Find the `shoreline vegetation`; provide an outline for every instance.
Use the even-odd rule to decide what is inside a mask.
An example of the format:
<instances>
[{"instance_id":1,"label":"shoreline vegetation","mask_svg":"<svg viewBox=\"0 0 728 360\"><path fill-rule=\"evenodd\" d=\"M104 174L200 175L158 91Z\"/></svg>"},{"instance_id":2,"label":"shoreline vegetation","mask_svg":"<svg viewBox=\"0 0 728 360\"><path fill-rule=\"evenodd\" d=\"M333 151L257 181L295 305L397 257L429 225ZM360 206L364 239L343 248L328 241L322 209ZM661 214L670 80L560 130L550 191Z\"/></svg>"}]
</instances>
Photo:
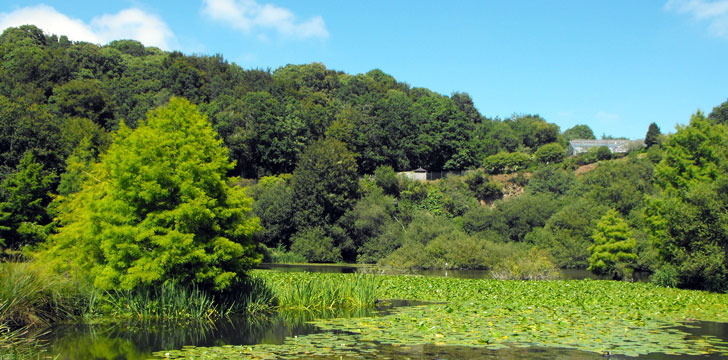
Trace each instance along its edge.
<instances>
[{"instance_id":1,"label":"shoreline vegetation","mask_svg":"<svg viewBox=\"0 0 728 360\"><path fill-rule=\"evenodd\" d=\"M717 339L706 337L689 337L675 327L697 321L728 321L728 295L660 287L653 284L587 280L545 281L483 280L397 275L370 275L376 286L376 299L403 299L434 302L436 304L398 308L391 314L373 317L320 319L313 322L318 328L335 332L291 338L281 345L228 346L224 347L173 349L155 353L160 358L216 358L236 354L256 358L270 358L290 356L362 356L361 351L373 359L380 345L410 346L433 344L495 349L531 346L575 349L599 354L606 353L631 356L657 352L672 354L695 355L710 353L728 355L728 345ZM274 278L276 282L304 278L312 280L330 279L334 282L345 282L361 276L356 274L302 273L277 273L255 269L254 274Z\"/></svg>"},{"instance_id":2,"label":"shoreline vegetation","mask_svg":"<svg viewBox=\"0 0 728 360\"><path fill-rule=\"evenodd\" d=\"M49 292L49 288L39 288L27 280L40 274L26 263L4 263L2 271L15 272L14 294L27 294L24 298L8 299L9 284L3 284L3 304L13 304L16 308L2 307L3 323L26 324L14 332L3 331L0 337L0 352L23 358L44 352L42 345L28 340L24 335L54 323L95 323L109 321L122 321L139 325L171 322L183 326L193 326L197 321L210 322L214 317L263 316L277 312L305 312L312 315L314 324L321 329L354 334L350 341L408 346L428 343L497 349L516 346L560 347L598 353L605 352L633 356L654 352L695 355L709 353L728 354L728 346L714 338L690 338L674 328L696 321L728 322L728 294L660 287L653 284L598 280L559 280L537 281L466 279L404 275L389 275L289 272L250 270L247 294L238 294L235 304L214 297L193 289L164 285L156 292L94 295L84 292L70 278L58 279L66 291ZM306 341L305 337L287 340L283 345L258 345L238 347L169 349L160 357L183 358L216 358L237 350L254 358L264 353L285 354ZM316 314L328 312L354 312L363 309L373 309L375 303L389 299L425 301L434 304L399 308L386 316L320 319ZM303 351L317 356L352 355L355 349L330 347L331 341L343 340L313 334ZM88 313L69 311L68 304L85 309Z\"/></svg>"},{"instance_id":3,"label":"shoreline vegetation","mask_svg":"<svg viewBox=\"0 0 728 360\"><path fill-rule=\"evenodd\" d=\"M343 343L381 338L397 345L426 343L489 347L538 345L571 347L593 352L600 348L629 355L657 351L697 354L706 350L724 354L725 346L711 338L695 344L670 327L690 319L724 319L728 278L728 100L707 115L698 109L687 124L666 135L652 122L643 140L629 141L604 134L599 142L587 124L564 129L534 113L490 118L476 108L468 93L441 94L401 82L380 70L352 75L319 64L287 65L274 70L245 69L221 57L168 52L126 39L100 46L46 33L32 25L5 29L0 36L0 200L0 351L35 351L34 332L54 324L114 321L146 324L207 322L230 316L286 311L317 313L370 307L379 299L445 300L444 304L402 309L356 328L346 319L321 321L321 327L348 329ZM488 269L500 280L428 279L420 277L361 274L282 274L251 269L261 262L359 263L405 269ZM559 269L586 269L600 276L623 281L551 282ZM403 174L416 172L461 174L422 181ZM653 284L629 284L635 272L652 273ZM576 346L580 336L589 342Z\"/></svg>"}]
</instances>

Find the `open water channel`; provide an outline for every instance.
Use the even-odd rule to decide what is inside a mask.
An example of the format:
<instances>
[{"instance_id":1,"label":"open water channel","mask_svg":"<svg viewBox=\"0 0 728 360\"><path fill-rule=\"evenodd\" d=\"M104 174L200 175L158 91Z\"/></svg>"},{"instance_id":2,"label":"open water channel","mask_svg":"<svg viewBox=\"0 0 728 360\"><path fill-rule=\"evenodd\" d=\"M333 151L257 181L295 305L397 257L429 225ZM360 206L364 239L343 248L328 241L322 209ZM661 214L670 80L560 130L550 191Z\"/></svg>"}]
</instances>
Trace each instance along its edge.
<instances>
[{"instance_id":1,"label":"open water channel","mask_svg":"<svg viewBox=\"0 0 728 360\"><path fill-rule=\"evenodd\" d=\"M201 347L233 345L281 344L288 338L322 332L308 322L314 315L303 313L280 313L270 316L232 319L195 326L182 326L173 323L169 324L143 325L129 323L76 326L60 326L49 330L44 338L48 357L56 359L151 359L154 352L192 346ZM438 346L429 344L414 346L393 346L375 343L368 345L368 350L360 353L358 357L369 359L603 359L635 359L629 356L598 354L569 349L547 348L511 348L495 350L450 346ZM265 264L260 267L278 271L369 272L373 269L350 266L334 266ZM728 342L728 323L694 322L681 330L695 337L708 335ZM384 316L396 307L419 305L408 301L385 301L374 310L345 314L315 314L316 317L335 316L355 317ZM487 271L428 271L421 274L428 276L452 276L470 278L488 278ZM683 356L660 354L649 354L637 358L660 360L685 359L722 359L719 355ZM565 271L562 276L566 279L594 278L589 272Z\"/></svg>"}]
</instances>

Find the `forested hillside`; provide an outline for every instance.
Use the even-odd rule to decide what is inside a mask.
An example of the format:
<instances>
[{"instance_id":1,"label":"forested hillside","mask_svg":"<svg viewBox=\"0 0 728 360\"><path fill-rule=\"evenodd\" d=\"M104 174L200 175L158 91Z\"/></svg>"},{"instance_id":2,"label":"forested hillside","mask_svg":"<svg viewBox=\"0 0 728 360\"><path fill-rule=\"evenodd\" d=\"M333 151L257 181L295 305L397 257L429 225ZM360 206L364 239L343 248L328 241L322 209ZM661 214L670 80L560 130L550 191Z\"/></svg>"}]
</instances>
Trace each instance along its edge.
<instances>
[{"instance_id":1,"label":"forested hillside","mask_svg":"<svg viewBox=\"0 0 728 360\"><path fill-rule=\"evenodd\" d=\"M629 278L634 270L654 271L662 284L724 291L728 286L728 232L724 225L727 218L728 141L725 103L707 117L700 113L674 134L664 137L656 125L646 129L645 148L638 146L617 160L607 147L593 149L577 157L566 157L567 140L596 138L587 124L564 130L536 115L515 115L504 120L484 117L467 93L444 95L403 83L379 70L353 75L325 68L324 64L289 65L274 70L244 69L221 57L165 52L127 39L102 46L72 42L63 36L48 35L32 25L6 29L0 37L0 238L7 253L50 240L74 242L66 225L81 221L69 213L83 209L94 217L109 209L87 209L80 199L107 183L115 163L133 173L157 155L162 162L178 154L150 151L133 163L123 161L123 143L144 144L144 135L128 135L156 117L151 109L175 119L174 108L201 123L208 121L235 165L218 165L254 198L251 210L260 220L261 229L252 235L268 260L331 262L346 261L421 268L490 268L508 278L536 277L557 267L586 268L618 278ZM125 208L124 226L148 226L142 212L155 211L155 200L167 203L185 199L186 194L164 194L163 200L143 197L167 186L160 172L136 190L140 197ZM416 182L395 174L421 167L432 170L473 170L465 175L431 182ZM600 161L593 171L577 175L577 166ZM124 267L113 267L115 281L125 278ZM226 193L215 187L225 182L216 173L211 192ZM216 216L227 216L223 205L213 204ZM246 212L245 200L234 201L241 214ZM160 142L165 136L156 133L145 140ZM510 188L523 195L504 198ZM251 222L245 231L246 237L258 226ZM171 124L166 131L180 130Z\"/></svg>"}]
</instances>

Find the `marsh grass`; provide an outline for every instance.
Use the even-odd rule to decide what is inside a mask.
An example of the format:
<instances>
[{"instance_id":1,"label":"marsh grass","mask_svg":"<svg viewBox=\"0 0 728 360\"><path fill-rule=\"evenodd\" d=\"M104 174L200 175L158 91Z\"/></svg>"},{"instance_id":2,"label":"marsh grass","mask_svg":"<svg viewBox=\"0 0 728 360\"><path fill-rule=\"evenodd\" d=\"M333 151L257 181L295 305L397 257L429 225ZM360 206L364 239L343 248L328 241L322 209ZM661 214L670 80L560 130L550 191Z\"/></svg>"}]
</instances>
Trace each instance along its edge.
<instances>
[{"instance_id":1,"label":"marsh grass","mask_svg":"<svg viewBox=\"0 0 728 360\"><path fill-rule=\"evenodd\" d=\"M31 263L17 262L0 263L0 324L11 329L44 327L54 323L66 321L79 317L87 310L95 297L91 292L68 277L49 272Z\"/></svg>"},{"instance_id":2,"label":"marsh grass","mask_svg":"<svg viewBox=\"0 0 728 360\"><path fill-rule=\"evenodd\" d=\"M262 279L268 284L276 301L276 308L284 310L297 310L314 311L363 308L374 306L376 297L376 282L373 275L359 274L293 273L282 273L260 270L255 270L252 276Z\"/></svg>"},{"instance_id":3,"label":"marsh grass","mask_svg":"<svg viewBox=\"0 0 728 360\"><path fill-rule=\"evenodd\" d=\"M196 321L200 320L211 321L228 314L228 309L217 304L212 296L195 286L183 286L170 282L154 288L145 288L134 291L120 291L107 293L106 300L111 306L110 313L113 317L144 322L151 322L163 320L186 321Z\"/></svg>"}]
</instances>

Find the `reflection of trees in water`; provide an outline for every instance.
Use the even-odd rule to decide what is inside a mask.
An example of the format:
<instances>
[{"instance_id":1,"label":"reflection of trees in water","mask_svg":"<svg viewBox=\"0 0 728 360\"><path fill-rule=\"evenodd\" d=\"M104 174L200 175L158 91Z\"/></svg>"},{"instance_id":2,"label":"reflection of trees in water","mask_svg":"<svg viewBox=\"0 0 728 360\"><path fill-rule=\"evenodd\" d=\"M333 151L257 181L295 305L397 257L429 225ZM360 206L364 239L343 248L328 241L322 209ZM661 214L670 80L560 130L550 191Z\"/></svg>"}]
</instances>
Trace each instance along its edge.
<instances>
[{"instance_id":1,"label":"reflection of trees in water","mask_svg":"<svg viewBox=\"0 0 728 360\"><path fill-rule=\"evenodd\" d=\"M47 338L50 353L62 355L58 359L78 359L82 358L109 359L123 358L130 359L148 359L153 351L179 349L185 346L208 346L266 344L282 344L286 337L314 333L319 331L309 321L316 319L338 317L355 317L372 316L373 308L353 311L341 312L298 312L288 311L265 315L258 315L246 317L228 318L213 323L204 321L182 324L174 322L150 322L146 323L128 322L112 324L55 327Z\"/></svg>"}]
</instances>

